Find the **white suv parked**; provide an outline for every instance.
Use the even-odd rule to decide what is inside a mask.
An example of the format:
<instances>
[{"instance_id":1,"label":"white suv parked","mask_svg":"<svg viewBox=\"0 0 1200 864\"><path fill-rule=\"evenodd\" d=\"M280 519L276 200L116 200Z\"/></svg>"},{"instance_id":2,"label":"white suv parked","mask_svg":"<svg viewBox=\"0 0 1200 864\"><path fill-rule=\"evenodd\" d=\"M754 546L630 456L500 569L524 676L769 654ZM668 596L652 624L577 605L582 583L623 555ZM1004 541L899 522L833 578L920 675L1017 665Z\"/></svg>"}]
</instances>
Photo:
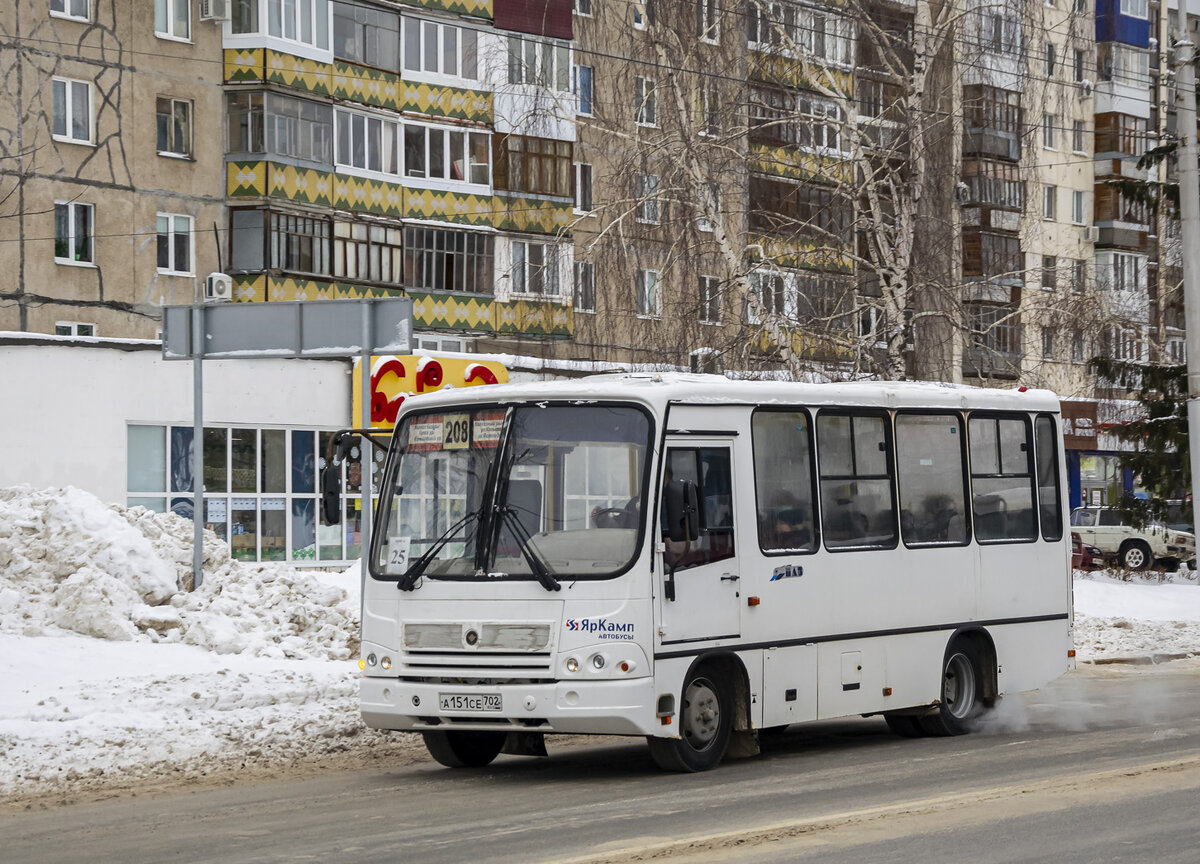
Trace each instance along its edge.
<instances>
[{"instance_id":1,"label":"white suv parked","mask_svg":"<svg viewBox=\"0 0 1200 864\"><path fill-rule=\"evenodd\" d=\"M1151 523L1141 530L1131 527L1121 513L1115 509L1099 507L1082 507L1074 510L1071 515L1072 530L1080 534L1083 543L1097 547L1109 558L1125 569L1144 570L1159 560L1172 568L1185 561L1194 570L1196 562L1196 548L1195 535L1185 531L1170 530L1160 523Z\"/></svg>"}]
</instances>

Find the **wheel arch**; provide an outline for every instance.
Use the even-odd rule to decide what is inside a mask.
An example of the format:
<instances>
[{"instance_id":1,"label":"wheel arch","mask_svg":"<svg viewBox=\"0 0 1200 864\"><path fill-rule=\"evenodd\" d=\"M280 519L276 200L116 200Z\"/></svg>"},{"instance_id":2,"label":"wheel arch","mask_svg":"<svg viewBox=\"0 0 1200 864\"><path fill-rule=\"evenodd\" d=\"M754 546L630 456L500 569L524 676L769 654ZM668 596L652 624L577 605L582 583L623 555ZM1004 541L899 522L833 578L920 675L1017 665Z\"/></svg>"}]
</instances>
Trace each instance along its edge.
<instances>
[{"instance_id":1,"label":"wheel arch","mask_svg":"<svg viewBox=\"0 0 1200 864\"><path fill-rule=\"evenodd\" d=\"M710 668L723 677L732 687L733 709L733 731L743 731L751 728L750 711L750 687L748 673L742 660L735 652L717 649L698 655L689 666L683 680L688 681L699 668Z\"/></svg>"},{"instance_id":2,"label":"wheel arch","mask_svg":"<svg viewBox=\"0 0 1200 864\"><path fill-rule=\"evenodd\" d=\"M965 626L957 629L947 641L943 663L949 658L951 650L956 644L963 643L971 648L979 662L982 688L982 697L984 704L990 707L994 704L999 694L998 676L999 660L994 640L984 627Z\"/></svg>"}]
</instances>

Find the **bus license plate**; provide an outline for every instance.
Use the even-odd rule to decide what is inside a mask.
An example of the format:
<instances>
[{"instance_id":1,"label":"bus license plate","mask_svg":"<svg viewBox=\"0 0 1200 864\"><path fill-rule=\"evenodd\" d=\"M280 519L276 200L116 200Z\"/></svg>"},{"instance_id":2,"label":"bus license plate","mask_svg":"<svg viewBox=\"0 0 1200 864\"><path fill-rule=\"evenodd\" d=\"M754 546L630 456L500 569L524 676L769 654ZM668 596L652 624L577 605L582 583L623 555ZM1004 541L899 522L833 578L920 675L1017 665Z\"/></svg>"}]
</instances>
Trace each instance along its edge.
<instances>
[{"instance_id":1,"label":"bus license plate","mask_svg":"<svg viewBox=\"0 0 1200 864\"><path fill-rule=\"evenodd\" d=\"M502 702L500 694L447 694L439 694L440 711L469 711L500 712L502 708Z\"/></svg>"}]
</instances>

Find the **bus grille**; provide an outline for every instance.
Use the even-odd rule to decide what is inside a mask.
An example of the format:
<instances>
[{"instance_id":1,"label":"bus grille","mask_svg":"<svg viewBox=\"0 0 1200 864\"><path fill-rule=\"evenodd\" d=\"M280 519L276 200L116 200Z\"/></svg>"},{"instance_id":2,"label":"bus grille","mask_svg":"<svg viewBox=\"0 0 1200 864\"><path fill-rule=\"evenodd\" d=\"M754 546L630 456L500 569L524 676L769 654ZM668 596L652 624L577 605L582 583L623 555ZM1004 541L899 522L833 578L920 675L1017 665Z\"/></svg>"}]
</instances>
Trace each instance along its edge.
<instances>
[{"instance_id":1,"label":"bus grille","mask_svg":"<svg viewBox=\"0 0 1200 864\"><path fill-rule=\"evenodd\" d=\"M403 624L403 645L407 651L468 652L472 655L482 652L545 652L549 647L552 627L547 623L508 623L488 622L474 623L452 622L422 622Z\"/></svg>"}]
</instances>

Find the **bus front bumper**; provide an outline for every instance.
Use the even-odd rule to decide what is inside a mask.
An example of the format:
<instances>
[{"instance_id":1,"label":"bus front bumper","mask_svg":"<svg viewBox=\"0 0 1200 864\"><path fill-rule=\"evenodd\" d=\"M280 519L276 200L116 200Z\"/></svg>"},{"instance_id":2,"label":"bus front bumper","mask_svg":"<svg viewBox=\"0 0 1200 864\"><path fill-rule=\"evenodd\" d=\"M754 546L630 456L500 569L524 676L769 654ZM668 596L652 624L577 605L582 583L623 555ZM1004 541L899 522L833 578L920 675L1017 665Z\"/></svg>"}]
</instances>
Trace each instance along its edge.
<instances>
[{"instance_id":1,"label":"bus front bumper","mask_svg":"<svg viewBox=\"0 0 1200 864\"><path fill-rule=\"evenodd\" d=\"M367 727L396 730L482 730L585 734L654 735L662 723L655 715L656 695L649 677L621 680L566 681L534 684L467 685L415 682L383 677L363 677L360 681L360 709Z\"/></svg>"}]
</instances>

